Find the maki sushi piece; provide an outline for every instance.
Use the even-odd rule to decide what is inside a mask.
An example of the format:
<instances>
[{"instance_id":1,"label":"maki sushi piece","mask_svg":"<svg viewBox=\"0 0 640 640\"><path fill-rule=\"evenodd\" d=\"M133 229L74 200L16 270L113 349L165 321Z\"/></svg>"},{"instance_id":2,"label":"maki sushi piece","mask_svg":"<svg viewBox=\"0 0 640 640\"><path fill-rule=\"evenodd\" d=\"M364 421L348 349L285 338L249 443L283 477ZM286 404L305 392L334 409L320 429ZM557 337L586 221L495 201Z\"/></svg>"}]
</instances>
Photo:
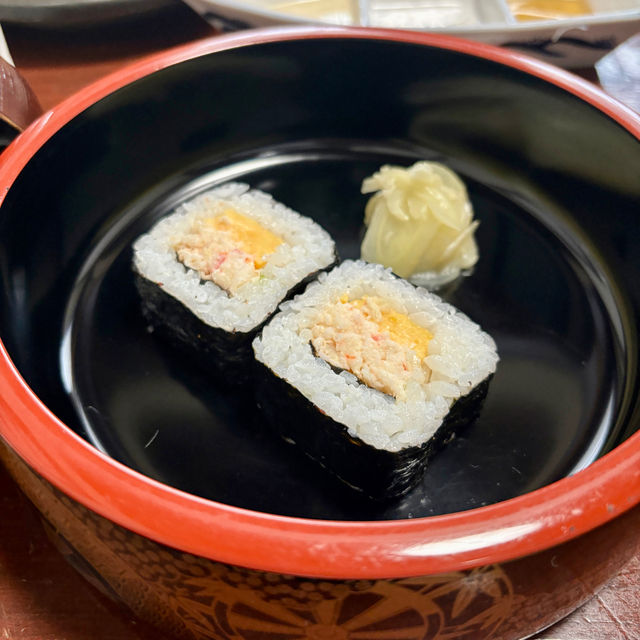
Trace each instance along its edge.
<instances>
[{"instance_id":1,"label":"maki sushi piece","mask_svg":"<svg viewBox=\"0 0 640 640\"><path fill-rule=\"evenodd\" d=\"M133 267L145 317L155 331L175 346L185 349L209 372L228 382L243 381L253 358L250 345L257 332L282 301L299 290L321 270L330 266L336 259L334 241L318 224L274 200L271 196L239 183L230 183L204 193L185 203L155 224L150 231L137 239L133 247Z\"/></svg>"},{"instance_id":2,"label":"maki sushi piece","mask_svg":"<svg viewBox=\"0 0 640 640\"><path fill-rule=\"evenodd\" d=\"M493 339L469 318L433 294L398 278L381 265L347 260L309 285L304 293L285 303L253 342L254 353L263 370L258 389L259 402L271 425L287 440L298 445L308 455L347 484L378 500L402 495L420 481L430 457L455 431L476 418L499 359Z\"/></svg>"}]
</instances>

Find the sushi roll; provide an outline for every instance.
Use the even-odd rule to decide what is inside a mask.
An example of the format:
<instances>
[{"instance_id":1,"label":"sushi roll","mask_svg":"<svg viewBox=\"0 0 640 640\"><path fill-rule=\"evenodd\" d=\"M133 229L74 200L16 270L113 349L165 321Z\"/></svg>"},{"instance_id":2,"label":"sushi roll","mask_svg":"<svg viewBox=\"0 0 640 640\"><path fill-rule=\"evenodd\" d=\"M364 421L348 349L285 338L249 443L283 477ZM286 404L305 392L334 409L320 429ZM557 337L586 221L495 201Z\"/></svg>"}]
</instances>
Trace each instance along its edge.
<instances>
[{"instance_id":1,"label":"sushi roll","mask_svg":"<svg viewBox=\"0 0 640 640\"><path fill-rule=\"evenodd\" d=\"M334 241L319 225L276 201L269 195L239 183L230 183L204 193L185 203L155 224L151 230L137 239L133 246L133 267L145 317L153 329L175 346L185 349L210 372L227 381L242 381L252 360L251 341L265 321L274 313L281 302L300 289L321 270L333 264L336 258Z\"/></svg>"},{"instance_id":2,"label":"sushi roll","mask_svg":"<svg viewBox=\"0 0 640 640\"><path fill-rule=\"evenodd\" d=\"M470 319L432 293L405 282L380 265L347 260L309 285L304 293L285 303L253 342L254 355L263 368L259 390L259 402L269 422L283 438L298 445L306 453L347 484L378 500L402 495L420 481L430 456L458 427L475 420L498 360L494 340Z\"/></svg>"}]
</instances>

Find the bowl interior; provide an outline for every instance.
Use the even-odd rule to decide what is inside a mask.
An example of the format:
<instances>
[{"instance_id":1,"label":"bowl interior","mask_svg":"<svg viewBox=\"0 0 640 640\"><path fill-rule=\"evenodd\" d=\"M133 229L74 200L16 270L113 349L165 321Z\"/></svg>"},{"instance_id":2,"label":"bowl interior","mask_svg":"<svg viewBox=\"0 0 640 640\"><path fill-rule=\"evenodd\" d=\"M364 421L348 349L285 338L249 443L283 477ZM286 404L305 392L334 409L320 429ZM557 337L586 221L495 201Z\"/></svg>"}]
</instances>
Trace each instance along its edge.
<instances>
[{"instance_id":1,"label":"bowl interior","mask_svg":"<svg viewBox=\"0 0 640 640\"><path fill-rule=\"evenodd\" d=\"M447 49L410 43L346 38L309 38L263 44L205 55L149 75L100 100L52 136L34 156L7 194L0 219L3 342L29 385L70 428L121 462L169 485L228 504L276 514L329 519L396 519L456 512L503 500L549 484L582 468L626 439L638 426L631 416L638 410L636 325L640 299L640 258L637 251L640 145L631 133L587 102L546 80L490 60ZM363 225L362 179L383 164L408 165L421 158L445 162L464 178L479 221L480 260L473 274L443 295L495 337L501 359L480 418L435 458L422 483L404 498L388 504L372 503L336 483L267 431L248 387L231 391L216 384L149 333L141 316L131 274L131 242L157 219L194 194L231 179L247 182L322 224L336 239L341 258L358 257Z\"/></svg>"}]
</instances>

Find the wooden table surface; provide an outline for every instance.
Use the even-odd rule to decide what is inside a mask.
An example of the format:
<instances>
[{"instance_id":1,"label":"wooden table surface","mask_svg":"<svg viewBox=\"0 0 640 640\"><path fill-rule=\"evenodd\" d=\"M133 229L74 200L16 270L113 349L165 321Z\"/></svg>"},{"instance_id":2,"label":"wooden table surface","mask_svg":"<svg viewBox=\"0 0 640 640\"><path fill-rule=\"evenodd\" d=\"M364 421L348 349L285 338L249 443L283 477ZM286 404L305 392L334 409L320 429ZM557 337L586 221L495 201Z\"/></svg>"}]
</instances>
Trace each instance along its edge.
<instances>
[{"instance_id":1,"label":"wooden table surface","mask_svg":"<svg viewBox=\"0 0 640 640\"><path fill-rule=\"evenodd\" d=\"M137 621L85 582L62 558L49 541L36 514L5 471L0 466L0 640L165 640L158 632ZM92 81L144 55L189 41L214 35L214 31L185 6L178 4L143 21L97 26L71 31L37 29L4 24L3 29L17 67L31 85L45 110ZM640 553L600 593L562 622L536 636L536 640L640 640ZM595 77L590 69L580 74L591 79Z\"/></svg>"}]
</instances>

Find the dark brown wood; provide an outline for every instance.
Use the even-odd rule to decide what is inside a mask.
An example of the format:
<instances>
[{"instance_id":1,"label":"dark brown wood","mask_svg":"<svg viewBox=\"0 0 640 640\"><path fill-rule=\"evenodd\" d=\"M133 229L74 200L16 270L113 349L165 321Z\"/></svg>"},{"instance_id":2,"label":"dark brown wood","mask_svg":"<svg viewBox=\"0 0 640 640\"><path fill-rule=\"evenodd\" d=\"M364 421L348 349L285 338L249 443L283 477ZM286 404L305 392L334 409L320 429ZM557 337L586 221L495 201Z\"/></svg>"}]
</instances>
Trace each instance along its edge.
<instances>
[{"instance_id":1,"label":"dark brown wood","mask_svg":"<svg viewBox=\"0 0 640 640\"><path fill-rule=\"evenodd\" d=\"M0 639L47 640L163 640L159 633L142 624L91 586L70 567L50 541L37 515L5 471L0 468ZM18 69L30 84L44 109L48 109L82 87L140 57L189 41L215 35L214 31L185 6L178 5L173 9L160 13L144 23L136 22L72 31L51 31L3 25L7 41ZM580 609L560 623L537 636L537 640L640 640L640 551L621 573L603 590ZM594 80L593 70L586 70L581 75Z\"/></svg>"},{"instance_id":2,"label":"dark brown wood","mask_svg":"<svg viewBox=\"0 0 640 640\"><path fill-rule=\"evenodd\" d=\"M159 51L191 41L215 35L215 31L185 5L178 4L173 8L167 9L147 20L95 26L83 29L53 30L4 24L3 29L7 43L17 68L30 85L38 98L43 109L48 109L93 81L135 60Z\"/></svg>"}]
</instances>

